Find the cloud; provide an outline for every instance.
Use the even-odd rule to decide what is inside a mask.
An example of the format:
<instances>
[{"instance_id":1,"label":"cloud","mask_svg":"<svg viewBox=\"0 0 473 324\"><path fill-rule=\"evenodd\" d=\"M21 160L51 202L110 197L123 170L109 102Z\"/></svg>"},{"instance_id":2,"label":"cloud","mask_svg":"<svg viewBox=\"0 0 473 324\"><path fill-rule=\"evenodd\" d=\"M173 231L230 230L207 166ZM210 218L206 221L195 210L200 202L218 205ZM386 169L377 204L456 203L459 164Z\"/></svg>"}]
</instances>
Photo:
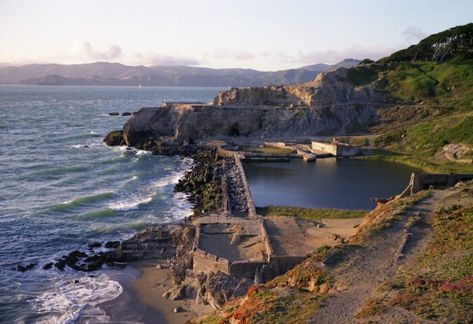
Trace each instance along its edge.
<instances>
[{"instance_id":1,"label":"cloud","mask_svg":"<svg viewBox=\"0 0 473 324\"><path fill-rule=\"evenodd\" d=\"M199 65L199 60L189 57L185 57L170 55L154 52L125 52L120 46L113 44L105 46L99 48L93 45L88 41L83 40L74 43L71 49L68 57L68 61L78 62L82 62L94 60L113 61L119 61L128 64L151 65Z\"/></svg>"},{"instance_id":2,"label":"cloud","mask_svg":"<svg viewBox=\"0 0 473 324\"><path fill-rule=\"evenodd\" d=\"M168 66L185 65L192 65L190 66L200 65L200 61L196 58L189 57L185 57L155 53L142 53L138 52L134 54L133 61L139 64L148 65Z\"/></svg>"},{"instance_id":3,"label":"cloud","mask_svg":"<svg viewBox=\"0 0 473 324\"><path fill-rule=\"evenodd\" d=\"M100 49L94 48L90 42L86 41L79 41L74 43L72 47L71 52L72 56L80 59L87 60L115 60L119 58L123 55L123 51L118 45L112 44Z\"/></svg>"},{"instance_id":4,"label":"cloud","mask_svg":"<svg viewBox=\"0 0 473 324\"><path fill-rule=\"evenodd\" d=\"M344 59L350 58L361 59L369 58L375 60L376 60L390 54L397 49L384 47L367 47L359 45L354 45L350 47L338 50L311 51L307 52L299 52L295 55L290 55L279 53L280 60L283 62L287 62L303 64L326 63L336 63Z\"/></svg>"},{"instance_id":5,"label":"cloud","mask_svg":"<svg viewBox=\"0 0 473 324\"><path fill-rule=\"evenodd\" d=\"M228 59L241 61L239 60L250 60L255 59L258 55L255 54L249 51L243 50L239 50L224 48L220 48L222 49L216 49L213 53L204 55L205 57L217 60L224 60Z\"/></svg>"},{"instance_id":6,"label":"cloud","mask_svg":"<svg viewBox=\"0 0 473 324\"><path fill-rule=\"evenodd\" d=\"M415 42L420 40L426 37L428 35L424 32L423 32L421 28L413 26L410 26L402 32L402 34L407 42Z\"/></svg>"}]
</instances>

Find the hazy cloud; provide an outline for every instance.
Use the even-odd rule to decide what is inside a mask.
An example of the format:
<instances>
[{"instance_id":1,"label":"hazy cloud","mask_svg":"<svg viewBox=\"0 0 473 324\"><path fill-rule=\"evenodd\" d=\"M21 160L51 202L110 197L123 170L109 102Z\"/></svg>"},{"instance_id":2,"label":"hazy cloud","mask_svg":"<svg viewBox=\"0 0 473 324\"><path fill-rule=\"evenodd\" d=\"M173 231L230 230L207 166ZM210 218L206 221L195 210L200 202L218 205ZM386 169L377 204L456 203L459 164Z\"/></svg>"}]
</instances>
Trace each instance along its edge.
<instances>
[{"instance_id":1,"label":"hazy cloud","mask_svg":"<svg viewBox=\"0 0 473 324\"><path fill-rule=\"evenodd\" d=\"M139 62L139 64L148 65L170 66L181 65L189 65L193 66L201 64L198 59L190 57L185 57L170 55L166 55L158 53L134 53L135 59L133 60Z\"/></svg>"},{"instance_id":2,"label":"hazy cloud","mask_svg":"<svg viewBox=\"0 0 473 324\"><path fill-rule=\"evenodd\" d=\"M79 41L74 44L71 51L73 56L77 57L81 59L90 60L90 59L95 60L115 60L121 57L123 53L121 48L117 45L112 44L100 49L94 48L90 42L86 41Z\"/></svg>"},{"instance_id":3,"label":"hazy cloud","mask_svg":"<svg viewBox=\"0 0 473 324\"><path fill-rule=\"evenodd\" d=\"M211 59L220 60L224 60L228 59L235 60L250 60L254 59L258 56L257 55L249 51L243 50L239 50L225 48L219 49L215 50L212 54L207 54L204 56Z\"/></svg>"},{"instance_id":4,"label":"hazy cloud","mask_svg":"<svg viewBox=\"0 0 473 324\"><path fill-rule=\"evenodd\" d=\"M347 58L362 59L369 58L375 60L379 59L392 53L396 49L383 47L367 47L359 45L354 45L345 49L337 50L314 51L304 52L300 52L295 55L289 55L279 54L281 61L286 62L290 62L303 64L324 63L335 63Z\"/></svg>"},{"instance_id":5,"label":"hazy cloud","mask_svg":"<svg viewBox=\"0 0 473 324\"><path fill-rule=\"evenodd\" d=\"M410 26L402 32L402 34L407 42L413 42L418 41L426 37L428 35L424 32L423 32L421 28L413 26Z\"/></svg>"}]
</instances>

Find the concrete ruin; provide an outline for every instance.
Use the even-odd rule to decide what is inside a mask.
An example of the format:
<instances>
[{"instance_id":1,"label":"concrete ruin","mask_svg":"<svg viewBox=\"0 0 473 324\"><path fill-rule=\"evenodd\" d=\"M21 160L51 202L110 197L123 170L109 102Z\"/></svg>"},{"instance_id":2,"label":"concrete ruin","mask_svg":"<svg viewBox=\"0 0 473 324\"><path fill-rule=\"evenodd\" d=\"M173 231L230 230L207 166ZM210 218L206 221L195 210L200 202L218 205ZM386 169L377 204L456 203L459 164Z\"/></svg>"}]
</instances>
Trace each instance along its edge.
<instances>
[{"instance_id":1,"label":"concrete ruin","mask_svg":"<svg viewBox=\"0 0 473 324\"><path fill-rule=\"evenodd\" d=\"M201 217L195 220L196 232L192 254L193 258L192 272L207 274L220 272L242 278L243 277L253 280L257 283L264 282L284 273L303 261L307 256L317 248L326 245L332 246L340 243L346 238L354 234L356 226L360 223L361 219L333 220L322 220L313 221L281 216L267 217L262 217L257 214L241 161L244 156L238 153L224 150L220 148L219 154L233 157L239 173L247 204L247 215L233 215L230 209L224 210L221 214Z\"/></svg>"},{"instance_id":2,"label":"concrete ruin","mask_svg":"<svg viewBox=\"0 0 473 324\"><path fill-rule=\"evenodd\" d=\"M356 145L352 145L333 140L335 141L329 142L331 143L316 141L312 141L311 147L313 151L323 152L328 153L336 157L349 157L359 155L361 152L361 147Z\"/></svg>"}]
</instances>

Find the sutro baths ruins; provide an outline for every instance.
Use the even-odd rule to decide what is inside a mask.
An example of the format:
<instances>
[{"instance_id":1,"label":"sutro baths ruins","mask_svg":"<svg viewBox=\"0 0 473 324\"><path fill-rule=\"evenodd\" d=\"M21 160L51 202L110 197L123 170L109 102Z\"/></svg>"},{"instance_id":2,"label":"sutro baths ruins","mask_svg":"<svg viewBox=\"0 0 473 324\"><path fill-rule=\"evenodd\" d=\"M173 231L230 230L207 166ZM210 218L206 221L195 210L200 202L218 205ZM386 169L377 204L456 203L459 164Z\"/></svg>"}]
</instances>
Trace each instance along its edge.
<instances>
[{"instance_id":1,"label":"sutro baths ruins","mask_svg":"<svg viewBox=\"0 0 473 324\"><path fill-rule=\"evenodd\" d=\"M145 108L134 114L124 127L125 135L118 133L118 140L108 139L113 144L125 144L152 150L158 153L182 153L182 148L188 146L203 147L209 161L219 160L220 165L211 167L198 161L194 168L205 175L199 176L190 174L180 188L198 197L206 193L196 194L190 187L203 187L209 181L215 181L219 196L212 199L219 202L215 209L194 211L197 216L190 217L184 224L168 224L151 227L127 241L122 242L116 253L119 259L133 260L150 258L162 260L170 264L176 286L164 294L164 298L177 299L195 298L197 303L210 304L217 309L231 298L243 294L252 284L265 282L286 272L306 258L318 247L338 245L356 233L362 219L331 219L306 220L294 217L273 216L263 217L257 214L241 161L286 161L291 157L298 157L307 162L314 162L317 158L334 157L350 157L361 153L361 147L333 140L327 141L302 139L284 140L258 140L254 137L241 138L242 132L253 133L255 113L261 119L274 118L274 108L263 106L253 108L249 107L215 106L203 103L178 103L164 102L161 107ZM432 186L450 186L459 181L473 178L472 175L412 175L409 185L401 194L389 199L395 199ZM284 150L284 155L240 149L249 145L271 147ZM224 114L215 120L219 127L226 127L226 132L202 124L212 111L213 120L220 113ZM218 141L212 136L221 132L241 145L227 147L224 141ZM194 138L210 138L196 146L190 140Z\"/></svg>"},{"instance_id":2,"label":"sutro baths ruins","mask_svg":"<svg viewBox=\"0 0 473 324\"><path fill-rule=\"evenodd\" d=\"M356 87L349 80L346 69L342 68L323 74L311 83L299 86L278 86L236 89L220 92L212 103L166 102L160 107L144 108L132 114L121 131L111 132L105 140L109 145L124 145L152 151L157 154L194 154L195 166L178 185L180 191L188 192L195 203L194 215L181 224L156 225L121 243L114 256L119 259L132 260L148 258L165 260L170 266L175 286L162 297L173 299L185 299L194 298L197 303L208 304L218 308L231 298L243 295L252 284L264 282L284 273L307 258L317 247L338 245L356 233L362 219L305 220L294 217L273 216L263 217L257 214L241 161L284 161L297 156L308 163L324 157L349 157L362 153L360 147L334 140L329 141L320 134L344 135L380 120L380 108L399 107L411 103L400 102L377 91L370 85ZM473 175L413 175L408 187L399 195L389 199L395 199L432 186L450 186L461 180L472 179ZM246 150L252 146L274 147L284 150L284 154L272 155L270 150Z\"/></svg>"}]
</instances>

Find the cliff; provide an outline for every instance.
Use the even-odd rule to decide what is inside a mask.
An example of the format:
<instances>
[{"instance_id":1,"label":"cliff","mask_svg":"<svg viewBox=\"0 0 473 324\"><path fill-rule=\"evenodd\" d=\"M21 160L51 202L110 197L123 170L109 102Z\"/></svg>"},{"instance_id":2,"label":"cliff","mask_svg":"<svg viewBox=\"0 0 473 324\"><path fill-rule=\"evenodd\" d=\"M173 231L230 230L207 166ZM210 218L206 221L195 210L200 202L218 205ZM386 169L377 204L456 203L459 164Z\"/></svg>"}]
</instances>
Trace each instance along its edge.
<instances>
[{"instance_id":1,"label":"cliff","mask_svg":"<svg viewBox=\"0 0 473 324\"><path fill-rule=\"evenodd\" d=\"M179 145L214 137L242 136L251 137L303 137L330 134L345 134L364 130L378 120L377 112L380 107L397 101L375 90L372 85L355 86L348 76L348 69L342 67L319 75L313 82L295 86L276 86L241 88L233 88L227 91L219 92L213 101L213 105L171 104L153 108L144 108L133 114L124 127L124 137L127 145L141 147L147 140L158 139Z\"/></svg>"}]
</instances>

